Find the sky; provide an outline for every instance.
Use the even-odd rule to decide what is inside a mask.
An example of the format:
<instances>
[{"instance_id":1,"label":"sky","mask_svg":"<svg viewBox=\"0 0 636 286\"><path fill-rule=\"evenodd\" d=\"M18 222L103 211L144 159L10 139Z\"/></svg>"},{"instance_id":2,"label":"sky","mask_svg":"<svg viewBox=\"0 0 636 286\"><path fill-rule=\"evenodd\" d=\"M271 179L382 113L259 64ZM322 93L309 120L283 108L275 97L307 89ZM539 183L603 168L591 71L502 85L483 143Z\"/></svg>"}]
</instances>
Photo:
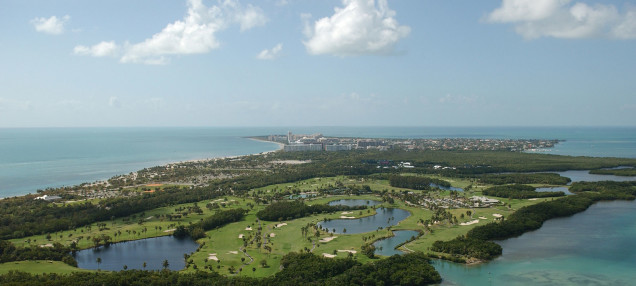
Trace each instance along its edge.
<instances>
[{"instance_id":1,"label":"sky","mask_svg":"<svg viewBox=\"0 0 636 286\"><path fill-rule=\"evenodd\" d=\"M3 0L0 4L0 127L205 126L636 126L636 1L516 0L455 1L431 0L222 0L121 0L99 1L73 0Z\"/></svg>"}]
</instances>

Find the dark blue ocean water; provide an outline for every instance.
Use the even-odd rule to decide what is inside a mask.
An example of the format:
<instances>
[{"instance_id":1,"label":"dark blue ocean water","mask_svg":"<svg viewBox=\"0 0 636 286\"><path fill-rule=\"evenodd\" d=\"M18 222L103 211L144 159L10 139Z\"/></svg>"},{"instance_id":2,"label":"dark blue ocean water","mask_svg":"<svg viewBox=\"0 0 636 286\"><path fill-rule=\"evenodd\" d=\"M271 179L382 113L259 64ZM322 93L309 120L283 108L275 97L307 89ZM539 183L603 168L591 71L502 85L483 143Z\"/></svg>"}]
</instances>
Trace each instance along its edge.
<instances>
[{"instance_id":1,"label":"dark blue ocean water","mask_svg":"<svg viewBox=\"0 0 636 286\"><path fill-rule=\"evenodd\" d=\"M178 161L258 153L278 149L275 144L255 141L242 138L246 136L277 134L285 134L289 131L299 134L312 133L321 133L327 136L368 137L381 138L503 138L526 139L560 139L567 140L546 153L581 156L608 156L636 158L636 128L630 127L414 127L284 127L240 128L199 128L174 127L170 128L48 128L0 129L0 198L33 193L39 189L72 185L106 179L115 175L124 174L144 168Z\"/></svg>"}]
</instances>

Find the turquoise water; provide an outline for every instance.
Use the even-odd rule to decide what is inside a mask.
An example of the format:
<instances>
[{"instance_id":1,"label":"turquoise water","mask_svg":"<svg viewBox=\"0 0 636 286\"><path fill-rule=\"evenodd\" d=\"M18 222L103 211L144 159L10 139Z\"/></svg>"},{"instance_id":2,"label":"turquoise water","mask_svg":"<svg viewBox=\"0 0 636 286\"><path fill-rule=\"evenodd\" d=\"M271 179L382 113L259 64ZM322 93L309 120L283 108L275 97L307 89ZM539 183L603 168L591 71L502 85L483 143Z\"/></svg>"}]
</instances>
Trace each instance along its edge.
<instances>
[{"instance_id":1,"label":"turquoise water","mask_svg":"<svg viewBox=\"0 0 636 286\"><path fill-rule=\"evenodd\" d=\"M85 182L107 179L115 175L124 174L145 168L173 162L196 159L251 154L278 149L277 144L254 141L240 137L255 131L251 130L212 128L101 128L97 129L83 128L59 129L0 129L0 198L33 193L40 189L73 185Z\"/></svg>"},{"instance_id":2,"label":"turquoise water","mask_svg":"<svg viewBox=\"0 0 636 286\"><path fill-rule=\"evenodd\" d=\"M435 261L434 265L444 279L442 285L635 285L636 275L636 201L614 201L597 203L584 212L569 217L549 220L538 230L524 234L519 237L497 242L503 246L503 255L490 263L469 266L442 261Z\"/></svg>"},{"instance_id":3,"label":"turquoise water","mask_svg":"<svg viewBox=\"0 0 636 286\"><path fill-rule=\"evenodd\" d=\"M250 128L174 127L170 128L20 128L14 129L0 128L0 198L33 193L40 189L72 185L106 179L115 175L124 174L148 167L186 160L250 154L278 149L276 144L249 140L241 137L260 135L295 133L322 133L329 136L392 138L465 138L562 139L567 140L546 153L570 155L631 157L636 159L636 128L632 127L406 127L256 127Z\"/></svg>"}]
</instances>

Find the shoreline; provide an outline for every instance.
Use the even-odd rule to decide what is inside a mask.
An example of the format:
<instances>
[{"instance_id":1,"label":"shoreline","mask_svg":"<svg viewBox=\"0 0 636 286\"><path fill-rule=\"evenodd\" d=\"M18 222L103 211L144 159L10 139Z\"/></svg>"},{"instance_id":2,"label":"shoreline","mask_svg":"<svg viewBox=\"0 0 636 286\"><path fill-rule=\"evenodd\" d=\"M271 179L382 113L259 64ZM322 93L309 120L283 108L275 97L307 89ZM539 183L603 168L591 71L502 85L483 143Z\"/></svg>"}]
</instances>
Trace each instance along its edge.
<instances>
[{"instance_id":1,"label":"shoreline","mask_svg":"<svg viewBox=\"0 0 636 286\"><path fill-rule=\"evenodd\" d=\"M0 193L0 200L11 198L16 198L28 196L40 196L46 193L48 188L53 190L68 187L78 186L84 184L94 185L103 184L108 184L108 180L117 176L124 176L132 173L136 173L145 168L162 167L166 167L171 165L189 163L201 163L214 160L233 159L255 155L263 155L268 154L282 150L285 145L282 143L258 139L251 137L239 137L241 138L266 143L274 143L278 145L278 148L274 150L265 151L257 153L253 153L241 155L224 156L208 158L203 158L169 162L162 164L152 166L144 167L141 169L131 171L127 174L116 174L105 179L98 179L94 181L86 181L68 185L64 185L56 187L47 187L43 188L41 193L36 190L30 191L26 193L16 195L4 196Z\"/></svg>"}]
</instances>

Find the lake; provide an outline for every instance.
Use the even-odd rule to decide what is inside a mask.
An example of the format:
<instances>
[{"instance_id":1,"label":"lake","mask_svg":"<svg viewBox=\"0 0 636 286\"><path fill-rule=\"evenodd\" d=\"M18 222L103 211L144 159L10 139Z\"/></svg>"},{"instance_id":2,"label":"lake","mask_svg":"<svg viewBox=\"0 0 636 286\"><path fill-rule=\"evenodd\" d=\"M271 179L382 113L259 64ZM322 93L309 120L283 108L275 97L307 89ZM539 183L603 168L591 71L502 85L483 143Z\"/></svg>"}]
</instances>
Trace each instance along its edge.
<instances>
[{"instance_id":1,"label":"lake","mask_svg":"<svg viewBox=\"0 0 636 286\"><path fill-rule=\"evenodd\" d=\"M96 249L89 249L78 251L74 256L78 263L78 268L89 269L98 269L105 270L116 271L123 270L123 266L127 265L128 269L139 269L143 270L143 263L146 262L146 270L159 270L163 269L162 264L164 260L168 260L170 270L182 270L185 266L184 254L189 254L196 251L199 245L194 241L188 238L182 239L178 239L171 236L164 236L159 237L111 244L107 247L102 246ZM101 264L97 264L97 258L101 258Z\"/></svg>"}]
</instances>

